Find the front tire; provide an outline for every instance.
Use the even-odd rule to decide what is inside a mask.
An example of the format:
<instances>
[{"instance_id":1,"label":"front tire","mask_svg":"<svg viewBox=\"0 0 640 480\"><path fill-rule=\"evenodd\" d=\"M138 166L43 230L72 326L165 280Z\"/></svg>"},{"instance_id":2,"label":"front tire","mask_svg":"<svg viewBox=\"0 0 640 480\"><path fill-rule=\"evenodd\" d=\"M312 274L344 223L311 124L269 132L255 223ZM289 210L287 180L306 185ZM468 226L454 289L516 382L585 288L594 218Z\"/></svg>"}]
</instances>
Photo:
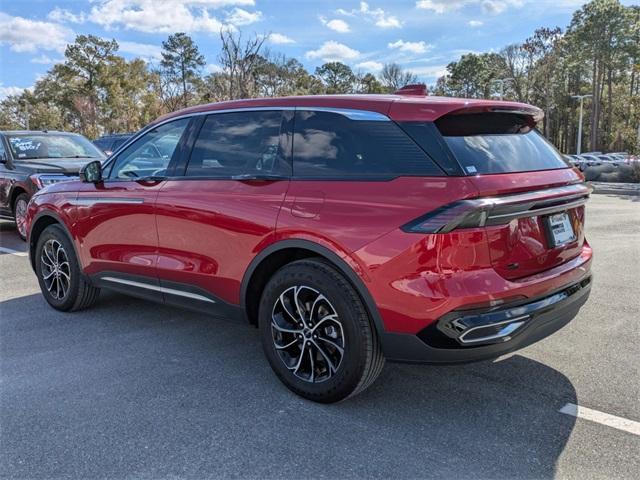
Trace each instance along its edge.
<instances>
[{"instance_id":1,"label":"front tire","mask_svg":"<svg viewBox=\"0 0 640 480\"><path fill-rule=\"evenodd\" d=\"M291 390L302 397L321 403L337 402L359 393L371 385L380 373L384 365L384 359L377 335L361 298L346 278L325 261L318 259L305 259L288 264L276 272L266 285L261 298L259 313L259 326L263 349L272 368L281 381Z\"/></svg>"},{"instance_id":2,"label":"front tire","mask_svg":"<svg viewBox=\"0 0 640 480\"><path fill-rule=\"evenodd\" d=\"M13 206L14 220L16 225L16 229L19 236L23 241L26 240L27 232L26 224L26 220L27 208L29 200L29 196L25 193L22 193L17 196Z\"/></svg>"},{"instance_id":3,"label":"front tire","mask_svg":"<svg viewBox=\"0 0 640 480\"><path fill-rule=\"evenodd\" d=\"M87 308L94 304L98 297L100 290L89 283L84 277L72 243L65 231L58 225L51 225L45 229L38 239L35 255L35 264L38 281L43 295L49 304L54 308L61 311L74 311Z\"/></svg>"}]
</instances>

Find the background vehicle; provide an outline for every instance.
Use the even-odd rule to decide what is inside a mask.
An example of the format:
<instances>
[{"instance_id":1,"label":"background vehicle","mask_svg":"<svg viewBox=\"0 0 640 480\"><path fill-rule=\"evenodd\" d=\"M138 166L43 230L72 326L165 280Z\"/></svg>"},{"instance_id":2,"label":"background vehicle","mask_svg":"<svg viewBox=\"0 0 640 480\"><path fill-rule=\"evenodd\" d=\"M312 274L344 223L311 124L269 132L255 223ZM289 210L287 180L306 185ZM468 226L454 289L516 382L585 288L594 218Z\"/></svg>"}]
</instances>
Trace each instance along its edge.
<instances>
[{"instance_id":1,"label":"background vehicle","mask_svg":"<svg viewBox=\"0 0 640 480\"><path fill-rule=\"evenodd\" d=\"M533 128L542 111L520 103L429 97L416 85L394 95L294 97L247 100L193 107L161 118L110 159L104 169L95 161L81 171L82 182L55 185L34 197L28 212L30 257L44 296L53 307L65 311L90 307L102 287L229 317L245 317L259 327L264 351L276 375L293 391L314 401L333 402L361 392L377 378L385 359L421 363L454 363L493 358L535 342L569 323L587 299L590 289L591 250L583 234L584 205L590 192L581 175Z\"/></svg>"},{"instance_id":2,"label":"background vehicle","mask_svg":"<svg viewBox=\"0 0 640 480\"><path fill-rule=\"evenodd\" d=\"M15 220L17 231L21 238L26 239L25 213L27 205L34 192L43 187L54 183L76 179L79 169L88 162L96 159L103 160L105 155L83 136L76 134L52 131L2 131L0 135L0 218Z\"/></svg>"},{"instance_id":3,"label":"background vehicle","mask_svg":"<svg viewBox=\"0 0 640 480\"><path fill-rule=\"evenodd\" d=\"M94 145L101 149L107 156L112 154L115 151L135 134L129 133L123 134L117 134L105 135L93 141Z\"/></svg>"}]
</instances>

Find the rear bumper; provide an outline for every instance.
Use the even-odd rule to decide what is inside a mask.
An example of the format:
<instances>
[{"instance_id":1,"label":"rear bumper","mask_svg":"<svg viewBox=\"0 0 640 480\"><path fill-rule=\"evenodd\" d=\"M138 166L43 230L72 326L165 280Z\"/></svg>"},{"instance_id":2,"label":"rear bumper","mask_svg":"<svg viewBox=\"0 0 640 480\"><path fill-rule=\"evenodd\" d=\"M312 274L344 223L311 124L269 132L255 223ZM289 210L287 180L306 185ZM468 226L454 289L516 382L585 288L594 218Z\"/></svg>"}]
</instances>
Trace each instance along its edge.
<instances>
[{"instance_id":1,"label":"rear bumper","mask_svg":"<svg viewBox=\"0 0 640 480\"><path fill-rule=\"evenodd\" d=\"M416 334L386 333L381 334L382 345L387 360L410 363L464 363L495 358L527 346L550 335L564 326L572 320L589 297L591 286L591 276L587 275L580 280L541 297L529 299L524 303L512 304L498 308L482 310L452 312ZM473 320L465 322L472 327L489 328L496 326L495 335L474 336L480 341L469 342L470 335L464 336L464 330L451 328L452 321L461 318ZM523 323L512 330L505 330L506 334L502 335L501 324L506 326L510 324Z\"/></svg>"}]
</instances>

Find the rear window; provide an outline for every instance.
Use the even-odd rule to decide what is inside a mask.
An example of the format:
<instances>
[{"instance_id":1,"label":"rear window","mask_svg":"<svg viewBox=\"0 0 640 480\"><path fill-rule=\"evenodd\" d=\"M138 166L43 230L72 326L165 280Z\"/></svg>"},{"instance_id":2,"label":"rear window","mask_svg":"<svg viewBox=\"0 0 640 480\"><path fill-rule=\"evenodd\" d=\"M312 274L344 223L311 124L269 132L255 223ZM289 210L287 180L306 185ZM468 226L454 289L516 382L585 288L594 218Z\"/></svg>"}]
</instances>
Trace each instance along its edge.
<instances>
[{"instance_id":1,"label":"rear window","mask_svg":"<svg viewBox=\"0 0 640 480\"><path fill-rule=\"evenodd\" d=\"M530 117L522 115L499 113L480 113L476 114L448 115L435 122L446 143L467 175L507 173L568 168L568 164L559 152L536 130Z\"/></svg>"}]
</instances>

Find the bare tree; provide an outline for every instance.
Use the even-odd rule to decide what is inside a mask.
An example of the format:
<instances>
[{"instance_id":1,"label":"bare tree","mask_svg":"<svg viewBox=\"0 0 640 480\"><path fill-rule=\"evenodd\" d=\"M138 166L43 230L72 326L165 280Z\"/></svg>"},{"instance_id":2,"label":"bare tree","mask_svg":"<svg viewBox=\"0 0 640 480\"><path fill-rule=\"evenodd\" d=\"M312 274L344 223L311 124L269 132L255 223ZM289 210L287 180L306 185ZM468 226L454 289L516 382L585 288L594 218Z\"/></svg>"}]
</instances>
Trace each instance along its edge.
<instances>
[{"instance_id":1,"label":"bare tree","mask_svg":"<svg viewBox=\"0 0 640 480\"><path fill-rule=\"evenodd\" d=\"M241 33L235 34L228 30L221 30L220 34L222 45L219 61L224 73L228 76L228 98L232 99L245 98L251 97L253 93L254 81L254 71L257 64L263 60L259 53L268 35L254 35L254 37L244 41Z\"/></svg>"},{"instance_id":2,"label":"bare tree","mask_svg":"<svg viewBox=\"0 0 640 480\"><path fill-rule=\"evenodd\" d=\"M390 64L385 64L381 72L381 80L383 85L391 91L397 90L408 84L417 83L417 76L411 72L405 72L398 64L392 63Z\"/></svg>"}]
</instances>

